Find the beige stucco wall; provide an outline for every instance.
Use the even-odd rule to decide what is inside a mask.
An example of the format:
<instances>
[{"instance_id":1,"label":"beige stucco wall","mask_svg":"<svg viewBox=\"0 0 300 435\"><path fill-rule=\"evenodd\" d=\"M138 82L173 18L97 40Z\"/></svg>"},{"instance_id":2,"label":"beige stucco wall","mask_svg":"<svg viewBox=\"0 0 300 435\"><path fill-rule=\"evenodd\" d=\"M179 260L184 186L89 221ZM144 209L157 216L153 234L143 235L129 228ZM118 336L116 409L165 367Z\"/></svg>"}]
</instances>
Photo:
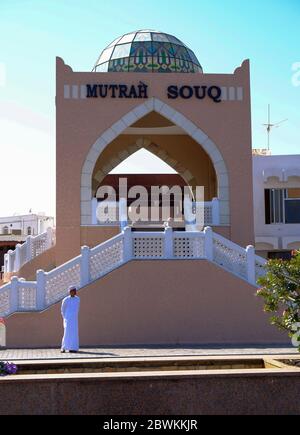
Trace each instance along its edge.
<instances>
[{"instance_id":1,"label":"beige stucco wall","mask_svg":"<svg viewBox=\"0 0 300 435\"><path fill-rule=\"evenodd\" d=\"M87 246L91 248L92 248L102 243L119 234L120 233L120 229L117 225L117 227L110 226L112 227L106 226L108 227L81 227L81 245L83 246Z\"/></svg>"},{"instance_id":2,"label":"beige stucco wall","mask_svg":"<svg viewBox=\"0 0 300 435\"><path fill-rule=\"evenodd\" d=\"M80 336L81 346L107 345L170 344L238 344L281 343L289 341L288 337L269 325L267 316L263 312L262 300L255 296L255 288L211 263L204 261L141 261L128 264L79 292L81 300L80 325ZM62 335L62 320L60 314L60 303L42 313L16 314L7 319L7 347L31 347L60 346Z\"/></svg>"},{"instance_id":3,"label":"beige stucco wall","mask_svg":"<svg viewBox=\"0 0 300 435\"><path fill-rule=\"evenodd\" d=\"M30 262L26 264L22 267L18 273L18 276L27 280L36 280L36 271L40 270L44 270L47 272L51 270L56 267L56 247L53 247L40 255L36 257Z\"/></svg>"},{"instance_id":4,"label":"beige stucco wall","mask_svg":"<svg viewBox=\"0 0 300 435\"><path fill-rule=\"evenodd\" d=\"M64 99L64 85L75 85L80 86L90 83L115 83L138 84L141 80L149 85L149 98L155 97L186 117L202 130L217 146L227 167L229 176L230 210L230 234L233 241L244 246L254 243L253 218L252 169L251 134L250 91L249 61L247 61L232 74L160 74L159 79L156 74L144 74L130 73L126 74L112 73L107 74L74 72L58 57L57 62L57 85L56 96L57 120L57 265L68 260L79 253L81 242L81 210L80 206L81 184L81 171L90 149L100 136L115 123L132 110L141 104L141 100L119 99ZM169 85L184 85L216 85L229 88L243 88L243 101L229 100L217 104L208 99L200 101L195 99L187 100L168 100L166 90Z\"/></svg>"}]
</instances>

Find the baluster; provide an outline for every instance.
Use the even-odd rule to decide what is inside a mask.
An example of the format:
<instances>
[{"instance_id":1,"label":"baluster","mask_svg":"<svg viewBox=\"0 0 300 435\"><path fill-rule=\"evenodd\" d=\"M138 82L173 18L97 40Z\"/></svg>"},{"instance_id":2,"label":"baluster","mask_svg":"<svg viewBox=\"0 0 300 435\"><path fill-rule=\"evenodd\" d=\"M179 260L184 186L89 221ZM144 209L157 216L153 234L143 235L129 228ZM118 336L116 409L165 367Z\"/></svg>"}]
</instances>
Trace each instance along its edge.
<instances>
[{"instance_id":1,"label":"baluster","mask_svg":"<svg viewBox=\"0 0 300 435\"><path fill-rule=\"evenodd\" d=\"M10 313L13 313L18 311L19 301L18 293L19 281L18 277L14 276L11 280L10 299Z\"/></svg>"},{"instance_id":2,"label":"baluster","mask_svg":"<svg viewBox=\"0 0 300 435\"><path fill-rule=\"evenodd\" d=\"M120 198L119 203L119 218L121 230L124 230L127 226L128 228L128 215L127 204L127 200L124 198Z\"/></svg>"},{"instance_id":3,"label":"baluster","mask_svg":"<svg viewBox=\"0 0 300 435\"><path fill-rule=\"evenodd\" d=\"M31 261L33 255L32 254L32 246L33 240L32 242L32 237L30 234L26 239L26 256L27 262Z\"/></svg>"},{"instance_id":4,"label":"baluster","mask_svg":"<svg viewBox=\"0 0 300 435\"><path fill-rule=\"evenodd\" d=\"M18 244L16 246L15 253L15 257L14 268L13 272L18 272L20 270L21 266L20 252L21 246L22 245Z\"/></svg>"},{"instance_id":5,"label":"baluster","mask_svg":"<svg viewBox=\"0 0 300 435\"><path fill-rule=\"evenodd\" d=\"M46 273L42 270L38 270L36 276L37 281L36 284L36 309L39 311L43 311L46 307L45 295L46 291Z\"/></svg>"},{"instance_id":6,"label":"baluster","mask_svg":"<svg viewBox=\"0 0 300 435\"><path fill-rule=\"evenodd\" d=\"M256 281L255 264L255 250L254 246L250 245L246 248L247 268L247 274L248 280L251 284L256 285Z\"/></svg>"},{"instance_id":7,"label":"baluster","mask_svg":"<svg viewBox=\"0 0 300 435\"><path fill-rule=\"evenodd\" d=\"M213 198L212 203L212 225L216 226L220 224L220 206L219 199L217 198Z\"/></svg>"},{"instance_id":8,"label":"baluster","mask_svg":"<svg viewBox=\"0 0 300 435\"><path fill-rule=\"evenodd\" d=\"M90 248L84 245L81 249L80 268L80 277L81 287L84 287L89 284L91 280L90 277Z\"/></svg>"},{"instance_id":9,"label":"baluster","mask_svg":"<svg viewBox=\"0 0 300 435\"><path fill-rule=\"evenodd\" d=\"M14 252L11 250L9 250L7 254L8 255L7 268L8 273L12 273L13 272L14 262Z\"/></svg>"},{"instance_id":10,"label":"baluster","mask_svg":"<svg viewBox=\"0 0 300 435\"><path fill-rule=\"evenodd\" d=\"M8 273L8 261L9 255L6 253L4 256L4 273Z\"/></svg>"},{"instance_id":11,"label":"baluster","mask_svg":"<svg viewBox=\"0 0 300 435\"><path fill-rule=\"evenodd\" d=\"M167 259L172 259L174 258L173 239L173 230L171 227L167 227L165 230L164 235L164 258Z\"/></svg>"},{"instance_id":12,"label":"baluster","mask_svg":"<svg viewBox=\"0 0 300 435\"><path fill-rule=\"evenodd\" d=\"M213 256L214 258L213 251L213 232L211 227L206 227L204 231L205 237L205 256L209 261L213 261Z\"/></svg>"},{"instance_id":13,"label":"baluster","mask_svg":"<svg viewBox=\"0 0 300 435\"><path fill-rule=\"evenodd\" d=\"M123 241L124 245L123 250L123 256L124 262L127 262L132 260L133 256L133 241L132 232L130 227L126 227L123 231L123 237L124 237Z\"/></svg>"}]
</instances>

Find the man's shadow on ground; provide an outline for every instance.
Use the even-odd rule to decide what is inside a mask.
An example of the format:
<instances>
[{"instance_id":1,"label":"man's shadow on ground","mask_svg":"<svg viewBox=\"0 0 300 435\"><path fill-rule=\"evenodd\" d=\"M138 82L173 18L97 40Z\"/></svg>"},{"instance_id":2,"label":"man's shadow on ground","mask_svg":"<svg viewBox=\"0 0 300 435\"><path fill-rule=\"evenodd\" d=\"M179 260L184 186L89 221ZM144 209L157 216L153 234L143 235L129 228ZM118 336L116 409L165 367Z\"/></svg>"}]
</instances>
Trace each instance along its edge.
<instances>
[{"instance_id":1,"label":"man's shadow on ground","mask_svg":"<svg viewBox=\"0 0 300 435\"><path fill-rule=\"evenodd\" d=\"M86 355L103 356L112 356L116 357L119 356L119 355L111 353L105 352L92 352L81 350L82 351L78 351L77 354Z\"/></svg>"}]
</instances>

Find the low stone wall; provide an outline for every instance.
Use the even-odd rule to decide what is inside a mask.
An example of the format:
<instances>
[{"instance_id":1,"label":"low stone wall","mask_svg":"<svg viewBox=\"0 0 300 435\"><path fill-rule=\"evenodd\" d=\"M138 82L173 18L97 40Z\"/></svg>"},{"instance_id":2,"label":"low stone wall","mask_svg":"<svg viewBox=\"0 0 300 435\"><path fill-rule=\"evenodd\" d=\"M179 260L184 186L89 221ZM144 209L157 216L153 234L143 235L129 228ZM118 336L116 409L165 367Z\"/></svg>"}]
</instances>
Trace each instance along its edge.
<instances>
[{"instance_id":1,"label":"low stone wall","mask_svg":"<svg viewBox=\"0 0 300 435\"><path fill-rule=\"evenodd\" d=\"M199 260L191 261L134 261L129 263L80 291L81 305L79 326L81 346L151 345L216 344L253 344L290 343L290 339L268 323L268 316L264 313L261 299L255 296L256 289L251 285L211 263ZM60 347L63 331L59 303L42 313L19 313L6 318L7 340L7 348L29 348Z\"/></svg>"},{"instance_id":2,"label":"low stone wall","mask_svg":"<svg viewBox=\"0 0 300 435\"><path fill-rule=\"evenodd\" d=\"M255 371L243 370L233 373L222 371L204 374L187 373L135 374L83 375L48 377L31 376L28 380L16 377L4 378L0 381L0 396L6 399L0 402L0 415L100 415L239 415L300 415L300 372L260 370Z\"/></svg>"}]
</instances>

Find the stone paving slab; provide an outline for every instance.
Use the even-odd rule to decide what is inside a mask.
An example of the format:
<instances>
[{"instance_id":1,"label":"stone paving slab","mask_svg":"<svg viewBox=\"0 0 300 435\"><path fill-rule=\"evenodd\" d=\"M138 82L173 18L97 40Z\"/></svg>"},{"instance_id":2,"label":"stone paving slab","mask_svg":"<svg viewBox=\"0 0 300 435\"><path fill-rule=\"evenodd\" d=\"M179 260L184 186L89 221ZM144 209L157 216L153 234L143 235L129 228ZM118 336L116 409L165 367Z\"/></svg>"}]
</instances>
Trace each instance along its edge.
<instances>
[{"instance_id":1,"label":"stone paving slab","mask_svg":"<svg viewBox=\"0 0 300 435\"><path fill-rule=\"evenodd\" d=\"M228 346L224 347L218 346L194 346L166 347L162 346L132 347L100 347L80 349L79 353L68 353L62 354L59 349L0 349L0 359L5 361L10 360L14 361L23 360L39 360L70 359L129 358L138 358L153 357L151 358L166 357L195 356L230 356L239 355L244 356L267 355L299 355L297 348L286 346L242 346L234 347Z\"/></svg>"}]
</instances>

